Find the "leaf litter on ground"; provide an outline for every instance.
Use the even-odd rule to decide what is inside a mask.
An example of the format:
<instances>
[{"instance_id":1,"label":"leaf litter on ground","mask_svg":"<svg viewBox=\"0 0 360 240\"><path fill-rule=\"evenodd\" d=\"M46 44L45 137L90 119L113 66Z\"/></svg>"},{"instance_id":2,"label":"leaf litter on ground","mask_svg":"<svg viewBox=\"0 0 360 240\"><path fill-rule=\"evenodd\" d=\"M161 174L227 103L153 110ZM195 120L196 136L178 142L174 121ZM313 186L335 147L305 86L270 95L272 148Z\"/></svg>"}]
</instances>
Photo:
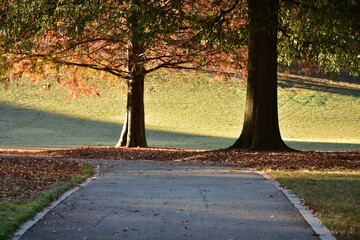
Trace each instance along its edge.
<instances>
[{"instance_id":1,"label":"leaf litter on ground","mask_svg":"<svg viewBox=\"0 0 360 240\"><path fill-rule=\"evenodd\" d=\"M0 150L0 198L12 198L31 197L46 189L56 182L68 180L74 176L81 175L81 171L84 163L76 161L64 161L64 159L111 160L145 160L168 161L195 161L219 163L228 163L235 164L235 167L250 168L261 170L267 169L278 170L312 170L345 169L360 170L360 151L346 152L251 152L239 150L224 150L204 151L158 148L125 148L103 147L83 147L85 148L54 150L33 151L29 150Z\"/></svg>"},{"instance_id":2,"label":"leaf litter on ground","mask_svg":"<svg viewBox=\"0 0 360 240\"><path fill-rule=\"evenodd\" d=\"M66 161L58 159L47 159L24 157L0 156L0 198L9 199L29 199L35 197L40 193L50 188L53 184L64 181L67 181L75 177L82 176L84 175L83 171L84 163L72 161Z\"/></svg>"},{"instance_id":3,"label":"leaf litter on ground","mask_svg":"<svg viewBox=\"0 0 360 240\"><path fill-rule=\"evenodd\" d=\"M360 169L360 151L344 152L312 152L308 151L300 152L252 152L241 150L234 150L228 149L208 151L156 148L126 148L104 147L83 147L85 148L55 150L33 151L9 150L0 150L0 154L43 157L50 158L78 159L130 160L145 160L168 161L198 161L220 163L231 163L236 164L241 167L258 169L289 170L300 170L305 169L312 170L335 169Z\"/></svg>"},{"instance_id":4,"label":"leaf litter on ground","mask_svg":"<svg viewBox=\"0 0 360 240\"><path fill-rule=\"evenodd\" d=\"M24 150L0 150L0 199L3 198L15 199L35 196L52 185L56 181L65 181L80 174L85 163L81 161L67 161L64 159L85 159L87 164L92 163L97 164L95 160L144 160L167 161L194 161L232 164L233 170L239 170L242 168L251 168L259 170L288 170L292 171L303 170L310 170L315 171L320 170L360 170L360 151L344 152L252 152L237 150L225 150L203 151L157 148L125 148L103 147L87 147L83 148L55 150L36 151ZM170 167L163 170L166 171L171 171ZM309 182L314 182L310 178Z\"/></svg>"}]
</instances>

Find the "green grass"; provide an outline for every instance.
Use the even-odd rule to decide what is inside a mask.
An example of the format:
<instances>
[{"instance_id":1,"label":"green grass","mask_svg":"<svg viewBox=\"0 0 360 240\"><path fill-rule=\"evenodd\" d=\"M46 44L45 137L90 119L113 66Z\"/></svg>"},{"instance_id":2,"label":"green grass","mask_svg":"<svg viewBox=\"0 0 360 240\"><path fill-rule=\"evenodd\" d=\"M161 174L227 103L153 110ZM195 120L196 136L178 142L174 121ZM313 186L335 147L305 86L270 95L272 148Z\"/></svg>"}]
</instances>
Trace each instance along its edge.
<instances>
[{"instance_id":1,"label":"green grass","mask_svg":"<svg viewBox=\"0 0 360 240\"><path fill-rule=\"evenodd\" d=\"M89 165L85 165L83 171L84 176L80 177L76 177L67 182L62 182L56 183L47 190L41 193L36 197L32 199L15 199L17 200L0 199L0 240L4 240L9 238L21 225L21 224L35 216L37 212L42 210L62 194L71 188L75 186L86 179L92 173L92 169Z\"/></svg>"},{"instance_id":2,"label":"green grass","mask_svg":"<svg viewBox=\"0 0 360 240\"><path fill-rule=\"evenodd\" d=\"M68 100L66 92L60 89L51 79L33 85L25 79L14 83L6 90L0 87L0 111L2 110L0 121L0 133L6 141L5 147L23 147L44 148L43 143L49 140L44 136L51 136L55 143L46 147L65 146L87 146L115 145L122 126L115 126L123 122L126 103L126 89L124 81L103 81L99 87L101 97L92 96ZM159 146L206 149L227 147L239 136L242 126L246 91L244 82L231 76L225 81L216 81L212 74L199 72L192 73L160 71L146 77L145 101L146 123L148 134L148 143L152 146ZM280 83L279 94L279 116L282 135L286 140L294 140L320 142L335 142L360 143L360 129L358 125L360 113L360 84L336 82L292 75L279 74ZM36 125L39 113L44 114L55 114L64 118L57 122L51 118ZM31 116L21 115L24 109L35 111ZM41 90L44 82L52 84L49 90ZM80 133L72 135L71 125ZM72 142L71 138L85 134ZM93 82L99 78L94 76ZM17 130L10 133L9 129ZM206 136L200 138L192 136ZM76 118L76 123L71 122Z\"/></svg>"},{"instance_id":3,"label":"green grass","mask_svg":"<svg viewBox=\"0 0 360 240\"><path fill-rule=\"evenodd\" d=\"M360 130L357 126L359 121L360 111L360 80L357 84L349 84L323 80L307 77L292 76L280 75L280 87L282 82L286 87L279 91L279 111L280 125L284 138L304 139L326 141L360 141Z\"/></svg>"},{"instance_id":4,"label":"green grass","mask_svg":"<svg viewBox=\"0 0 360 240\"><path fill-rule=\"evenodd\" d=\"M277 171L269 170L268 172L272 177L276 178L279 182L295 192L300 198L304 199L305 203L312 209L321 220L335 235L338 240L355 240L360 239L360 171L342 170L314 171Z\"/></svg>"},{"instance_id":5,"label":"green grass","mask_svg":"<svg viewBox=\"0 0 360 240\"><path fill-rule=\"evenodd\" d=\"M50 79L45 81L52 84L49 90L40 90L44 82L33 84L25 79L14 83L7 90L0 88L0 138L3 147L20 148L27 147L31 148L92 146L115 145L123 120L126 103L126 87L123 81L105 81L99 87L101 98L91 96L69 101L66 93L62 90ZM145 101L148 142L150 146L158 146L205 149L227 147L239 136L242 126L246 92L244 82L236 78L229 78L225 81L217 81L212 74L199 72L195 73L160 71L146 77ZM293 75L279 74L279 112L280 128L284 139L300 141L288 144L299 149L342 149L345 145L335 144L341 142L353 143L352 149L360 150L360 80L355 83L339 82ZM332 231L337 232L339 239L359 239L359 193L360 171L344 171L333 172L273 171L269 173L301 196L315 210L322 220Z\"/></svg>"}]
</instances>

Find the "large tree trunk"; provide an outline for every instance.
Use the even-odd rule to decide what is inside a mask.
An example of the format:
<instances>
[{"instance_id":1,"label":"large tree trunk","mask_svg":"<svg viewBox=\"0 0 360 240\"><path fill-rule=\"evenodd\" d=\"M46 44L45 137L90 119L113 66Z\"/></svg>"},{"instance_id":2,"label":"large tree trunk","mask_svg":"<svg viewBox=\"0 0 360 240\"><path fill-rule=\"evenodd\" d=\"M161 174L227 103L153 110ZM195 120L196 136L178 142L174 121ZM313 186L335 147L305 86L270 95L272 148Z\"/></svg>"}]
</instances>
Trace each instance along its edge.
<instances>
[{"instance_id":1,"label":"large tree trunk","mask_svg":"<svg viewBox=\"0 0 360 240\"><path fill-rule=\"evenodd\" d=\"M147 144L145 132L145 124L144 101L144 75L139 75L128 81L127 107L125 119L122 131L120 137L119 141L116 145L116 147L126 146L127 147L147 147Z\"/></svg>"},{"instance_id":2,"label":"large tree trunk","mask_svg":"<svg viewBox=\"0 0 360 240\"><path fill-rule=\"evenodd\" d=\"M127 81L128 85L126 113L123 128L118 142L115 147L120 147L124 146L129 147L147 147L147 144L145 130L145 121L144 98L144 89L145 69L143 63L139 59L140 54L135 53L142 50L137 48L137 45L133 45L133 52L129 56L129 69L131 73L132 78Z\"/></svg>"},{"instance_id":3,"label":"large tree trunk","mask_svg":"<svg viewBox=\"0 0 360 240\"><path fill-rule=\"evenodd\" d=\"M247 91L245 117L242 132L239 138L230 148L237 149L245 149L257 151L275 151L290 150L283 141L280 134L278 119L277 94L277 32L278 16L279 0L248 0L249 14L249 50L248 68Z\"/></svg>"},{"instance_id":4,"label":"large tree trunk","mask_svg":"<svg viewBox=\"0 0 360 240\"><path fill-rule=\"evenodd\" d=\"M143 29L141 25L139 25L138 18L138 14L136 10L134 10L128 19L131 25L130 29L131 31L131 40L128 52L128 68L131 78L127 81L128 85L127 102L126 114L124 123L120 138L115 147L120 147L124 146L129 147L147 147L145 128L144 94L144 82L146 71L144 64L144 53L145 51L143 35Z\"/></svg>"},{"instance_id":5,"label":"large tree trunk","mask_svg":"<svg viewBox=\"0 0 360 240\"><path fill-rule=\"evenodd\" d=\"M128 85L127 102L126 114L124 123L120 138L115 147L120 147L124 146L129 147L147 147L147 144L145 130L145 121L144 98L144 89L145 69L143 63L138 59L141 54L131 54L129 63L129 67L131 74L132 78L127 81Z\"/></svg>"}]
</instances>

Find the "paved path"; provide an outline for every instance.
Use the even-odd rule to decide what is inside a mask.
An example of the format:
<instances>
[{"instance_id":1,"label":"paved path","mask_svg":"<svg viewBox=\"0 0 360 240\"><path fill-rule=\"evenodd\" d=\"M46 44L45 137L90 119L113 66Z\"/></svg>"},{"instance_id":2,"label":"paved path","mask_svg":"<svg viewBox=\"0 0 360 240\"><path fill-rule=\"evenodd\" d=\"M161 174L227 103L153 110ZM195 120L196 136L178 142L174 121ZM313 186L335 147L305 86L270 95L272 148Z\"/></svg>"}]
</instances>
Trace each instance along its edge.
<instances>
[{"instance_id":1,"label":"paved path","mask_svg":"<svg viewBox=\"0 0 360 240\"><path fill-rule=\"evenodd\" d=\"M197 163L180 162L120 161L103 169L97 179L72 195L52 210L23 236L21 240L65 240L69 239L74 240L86 239L91 240L123 239L128 240L146 239L167 240L187 239L214 240L228 240L232 239L251 240L259 239L264 240L308 240L317 239L312 230L283 194L272 183L255 173L227 166Z\"/></svg>"}]
</instances>

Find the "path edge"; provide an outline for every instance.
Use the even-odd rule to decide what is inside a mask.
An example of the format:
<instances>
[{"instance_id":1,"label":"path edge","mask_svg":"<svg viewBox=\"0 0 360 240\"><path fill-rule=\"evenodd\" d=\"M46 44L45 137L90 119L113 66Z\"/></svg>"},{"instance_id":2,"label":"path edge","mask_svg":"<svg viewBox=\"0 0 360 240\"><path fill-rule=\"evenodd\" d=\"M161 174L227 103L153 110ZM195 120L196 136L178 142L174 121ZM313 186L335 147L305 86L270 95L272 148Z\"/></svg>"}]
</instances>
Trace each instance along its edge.
<instances>
[{"instance_id":1,"label":"path edge","mask_svg":"<svg viewBox=\"0 0 360 240\"><path fill-rule=\"evenodd\" d=\"M313 230L320 240L336 240L336 239L330 231L321 221L317 216L312 213L311 209L305 205L301 204L302 201L300 199L294 192L290 190L285 188L277 181L269 175L263 172L259 171L254 172L262 176L268 180L274 185L276 186L276 188L283 192L284 196L285 195L295 208L303 217Z\"/></svg>"},{"instance_id":2,"label":"path edge","mask_svg":"<svg viewBox=\"0 0 360 240\"><path fill-rule=\"evenodd\" d=\"M32 218L23 223L18 230L14 233L10 239L13 240L18 240L34 225L40 220L50 211L56 207L59 204L74 193L81 189L93 181L98 178L100 170L100 166L96 166L93 171L94 171L94 174L78 185L72 188L64 193L56 200L39 212Z\"/></svg>"}]
</instances>

